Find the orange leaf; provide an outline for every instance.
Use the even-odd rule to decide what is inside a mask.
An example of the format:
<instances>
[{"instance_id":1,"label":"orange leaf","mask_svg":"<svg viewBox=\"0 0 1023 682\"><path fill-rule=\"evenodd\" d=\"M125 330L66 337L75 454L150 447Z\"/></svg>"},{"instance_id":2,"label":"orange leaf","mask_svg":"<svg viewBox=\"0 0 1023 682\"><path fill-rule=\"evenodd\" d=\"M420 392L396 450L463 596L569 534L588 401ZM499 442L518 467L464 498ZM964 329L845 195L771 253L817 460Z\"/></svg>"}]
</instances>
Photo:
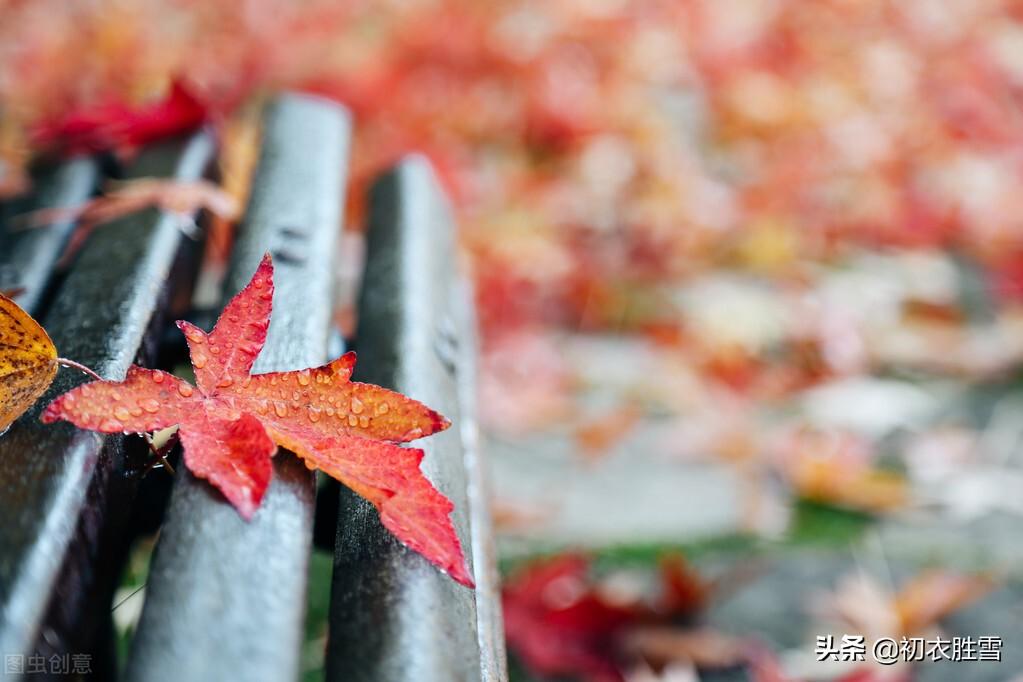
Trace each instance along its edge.
<instances>
[{"instance_id":1,"label":"orange leaf","mask_svg":"<svg viewBox=\"0 0 1023 682\"><path fill-rule=\"evenodd\" d=\"M589 457L596 458L607 452L624 438L633 428L641 418L643 414L639 407L631 404L627 404L582 424L575 430L575 440L582 452Z\"/></svg>"},{"instance_id":2,"label":"orange leaf","mask_svg":"<svg viewBox=\"0 0 1023 682\"><path fill-rule=\"evenodd\" d=\"M903 632L913 634L924 631L933 624L957 610L987 594L994 587L994 582L990 576L963 575L947 571L937 570L929 570L915 577L905 584L896 596L894 606L901 622Z\"/></svg>"},{"instance_id":3,"label":"orange leaf","mask_svg":"<svg viewBox=\"0 0 1023 682\"><path fill-rule=\"evenodd\" d=\"M747 644L741 639L707 627L691 629L684 629L668 626L640 626L629 632L625 638L625 649L639 655L646 661L661 666L675 662L689 662L700 669L733 667L745 661L747 648Z\"/></svg>"},{"instance_id":4,"label":"orange leaf","mask_svg":"<svg viewBox=\"0 0 1023 682\"><path fill-rule=\"evenodd\" d=\"M832 595L825 599L825 612L831 613L855 632L864 634L871 638L888 637L917 636L923 634L948 615L989 593L996 583L990 575L967 575L941 570L928 570L912 578L896 591L887 589L867 575L860 573L845 577Z\"/></svg>"},{"instance_id":5,"label":"orange leaf","mask_svg":"<svg viewBox=\"0 0 1023 682\"><path fill-rule=\"evenodd\" d=\"M441 415L405 395L376 386L348 381L356 360L351 352L323 366L296 371L251 375L250 371L265 342L270 319L273 289L273 267L269 256L265 257L248 285L225 308L213 331L208 334L188 323L178 322L189 344L197 387L163 372L132 366L123 382L99 381L84 385L57 398L44 412L43 421L68 420L80 427L108 433L124 431L146 432L179 424L185 464L197 476L211 481L247 520L255 514L271 477L270 460L277 444L294 452L311 468L319 468L373 503L379 509L383 524L403 542L468 587L474 584L450 519L453 504L431 485L418 468L424 452L395 445L443 430L451 424Z\"/></svg>"},{"instance_id":6,"label":"orange leaf","mask_svg":"<svg viewBox=\"0 0 1023 682\"><path fill-rule=\"evenodd\" d=\"M44 329L26 312L6 296L0 295L0 433L6 430L10 424L28 409L51 383L56 373L58 365L56 348Z\"/></svg>"}]
</instances>

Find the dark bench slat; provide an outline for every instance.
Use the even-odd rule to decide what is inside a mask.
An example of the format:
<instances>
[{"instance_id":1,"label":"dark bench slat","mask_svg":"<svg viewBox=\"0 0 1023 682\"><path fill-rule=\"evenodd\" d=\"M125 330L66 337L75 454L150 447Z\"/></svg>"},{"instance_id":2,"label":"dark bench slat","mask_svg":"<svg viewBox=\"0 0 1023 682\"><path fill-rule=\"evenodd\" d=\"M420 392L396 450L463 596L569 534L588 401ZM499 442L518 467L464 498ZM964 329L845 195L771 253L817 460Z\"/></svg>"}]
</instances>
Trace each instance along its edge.
<instances>
[{"instance_id":1,"label":"dark bench slat","mask_svg":"<svg viewBox=\"0 0 1023 682\"><path fill-rule=\"evenodd\" d=\"M189 682L235 680L279 682L298 678L314 507L314 477L291 453L278 452L271 487L253 520L246 523L215 489L180 470L149 577L145 605L129 659L127 680ZM324 363L330 324L333 274L349 145L350 119L341 107L317 98L296 95L279 99L266 116L261 162L253 185L252 198L234 254L227 288L232 295L249 280L265 250L274 254L276 291L268 340L254 372L298 369Z\"/></svg>"},{"instance_id":2,"label":"dark bench slat","mask_svg":"<svg viewBox=\"0 0 1023 682\"><path fill-rule=\"evenodd\" d=\"M383 178L372 190L366 268L359 307L357 379L395 388L443 412L456 426L415 444L427 451L422 470L455 504L454 524L471 562L490 562L484 548L474 548L469 540L487 533L482 527L471 533L463 436L472 434L471 405L459 395L458 373L468 382L462 362L466 298L460 297L452 219L426 160L413 157ZM410 682L502 679L504 670L499 633L494 631L496 604L479 615L476 594L440 572L419 555L404 547L383 527L374 506L344 488L341 493L330 616L327 668L327 680ZM477 566L474 573L481 586L480 599L495 599L491 566ZM483 516L473 515L472 522L485 523Z\"/></svg>"},{"instance_id":3,"label":"dark bench slat","mask_svg":"<svg viewBox=\"0 0 1023 682\"><path fill-rule=\"evenodd\" d=\"M103 497L103 490L90 488L90 481L104 481L117 477L113 471L122 467L118 436L106 439L99 434L78 430L69 424L41 425L37 416L51 398L86 380L80 373L62 369L46 396L0 440L0 651L7 653L25 652L32 648L48 603L85 598L93 585L90 565L105 519L101 508L82 510L87 494ZM122 378L141 347L159 306L183 236L174 218L149 209L100 227L87 241L42 321L62 354L89 365L105 377ZM194 180L202 176L213 153L211 137L201 134L183 143L172 143L146 150L129 169L128 177L158 176ZM67 633L46 631L50 647ZM70 617L74 603L60 604L64 616Z\"/></svg>"},{"instance_id":4,"label":"dark bench slat","mask_svg":"<svg viewBox=\"0 0 1023 682\"><path fill-rule=\"evenodd\" d=\"M75 225L73 220L59 220L47 226L25 230L14 230L13 220L6 223L7 231L0 234L0 289L24 289L13 298L17 303L30 312L36 313L42 297L53 273L55 263L60 256ZM38 189L26 203L16 202L11 205L7 218L17 219L20 211L45 208L78 206L90 198L96 187L99 175L98 165L93 158L80 157L68 161L41 174L34 180Z\"/></svg>"}]
</instances>

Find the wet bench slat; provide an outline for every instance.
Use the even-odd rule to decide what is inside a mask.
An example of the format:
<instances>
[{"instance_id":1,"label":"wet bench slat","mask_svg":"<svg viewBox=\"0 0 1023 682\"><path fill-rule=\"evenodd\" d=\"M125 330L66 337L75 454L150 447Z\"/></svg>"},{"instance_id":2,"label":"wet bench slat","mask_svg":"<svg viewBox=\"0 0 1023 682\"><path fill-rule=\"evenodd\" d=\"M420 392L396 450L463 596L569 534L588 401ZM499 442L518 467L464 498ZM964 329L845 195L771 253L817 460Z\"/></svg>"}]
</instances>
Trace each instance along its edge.
<instances>
[{"instance_id":1,"label":"wet bench slat","mask_svg":"<svg viewBox=\"0 0 1023 682\"><path fill-rule=\"evenodd\" d=\"M412 157L382 179L372 191L367 268L360 299L357 378L395 388L429 404L453 419L453 428L412 445L426 449L423 471L456 505L454 521L479 587L475 592L457 584L385 531L372 505L341 487L327 657L327 680L439 681L507 679L495 568L474 411L475 347L472 296L458 270L453 219L427 161ZM132 643L126 680L296 680L299 676L315 503L314 477L293 455L281 452L275 459L274 481L253 521L244 522L221 494L180 467L148 578L143 612ZM110 644L110 597L122 557L109 553L111 542L123 550L130 538L126 518L138 480L125 475L126 444L141 447L141 440L105 437L64 424L43 426L36 419L49 398L87 379L63 369L47 396L0 441L0 652L85 652L92 641ZM303 368L326 361L351 122L342 108L319 98L293 95L277 100L266 113L260 162L225 286L224 301L246 283L265 251L274 254L277 290L267 344L254 372ZM119 379L133 360L151 346L181 250L182 236L174 219L149 210L104 226L91 236L66 279L52 279L52 266L66 240L70 224L39 232L15 261L25 284L62 354L87 363L105 376ZM202 177L213 152L212 139L202 133L188 141L145 149L128 176L174 176L188 181ZM86 198L98 182L96 164L83 158L57 172L71 175L39 195L52 205L72 205ZM99 679L114 679L112 656L94 667Z\"/></svg>"},{"instance_id":2,"label":"wet bench slat","mask_svg":"<svg viewBox=\"0 0 1023 682\"><path fill-rule=\"evenodd\" d=\"M151 570L144 607L129 659L127 680L189 682L232 680L279 682L298 678L305 608L307 568L311 549L315 478L291 453L277 453L273 479L262 505L250 523L243 520L215 489L180 469ZM293 95L278 100L266 114L262 155L254 182L251 199L232 258L227 293L232 295L245 285L266 250L274 255L276 291L267 342L253 372L283 371L318 365L325 361L332 306L333 275L349 146L350 120L341 107L317 98Z\"/></svg>"},{"instance_id":3,"label":"wet bench slat","mask_svg":"<svg viewBox=\"0 0 1023 682\"><path fill-rule=\"evenodd\" d=\"M73 622L77 601L88 597L93 578L90 557L106 520L101 505L82 510L87 494L101 496L111 470L121 467L118 436L107 439L98 434L79 430L65 423L46 426L38 422L38 414L50 399L87 379L77 372L62 370L46 395L0 441L0 652L11 654L33 650L48 604L57 602L64 617ZM158 312L183 237L175 218L150 210L109 223L90 236L42 320L61 354L87 364L105 377L121 378L136 357ZM212 138L201 133L186 142L168 144L147 149L130 168L129 177L158 176L193 180L202 177L213 153ZM60 650L62 637L85 637L88 632L61 632L48 628L45 633L49 646ZM50 259L59 249L46 249Z\"/></svg>"},{"instance_id":4,"label":"wet bench slat","mask_svg":"<svg viewBox=\"0 0 1023 682\"><path fill-rule=\"evenodd\" d=\"M481 679L490 682L502 682L508 679L508 672L499 576L490 505L489 474L481 451L479 427L477 422L478 340L474 290L467 279L460 279L453 293L458 345L455 356L460 421L457 426L463 449L463 459L467 480L467 507L470 523L471 549L476 581L477 632L480 651Z\"/></svg>"},{"instance_id":5,"label":"wet bench slat","mask_svg":"<svg viewBox=\"0 0 1023 682\"><path fill-rule=\"evenodd\" d=\"M374 186L371 196L366 268L359 304L356 379L394 388L441 411L457 426L413 444L427 451L422 469L435 485L455 503L454 523L480 588L477 593L454 582L419 555L404 547L384 528L374 506L344 488L341 492L330 615L327 666L327 680L410 682L498 680L505 678L492 560L487 543L479 541L488 535L477 473L471 398L466 393L473 369L464 362L464 355L473 352L467 296L459 278L452 217L426 160L412 156ZM473 510L469 505L466 457L474 476ZM480 609L477 599L489 602Z\"/></svg>"},{"instance_id":6,"label":"wet bench slat","mask_svg":"<svg viewBox=\"0 0 1023 682\"><path fill-rule=\"evenodd\" d=\"M88 157L79 157L47 170L33 180L39 189L23 202L14 202L5 209L3 218L9 231L0 232L0 289L22 289L14 298L17 303L30 312L36 312L54 271L54 265L60 256L75 226L74 220L58 220L51 224L28 230L15 230L15 224L19 219L20 211L48 208L77 206L86 201L95 191L99 176L98 162Z\"/></svg>"}]
</instances>

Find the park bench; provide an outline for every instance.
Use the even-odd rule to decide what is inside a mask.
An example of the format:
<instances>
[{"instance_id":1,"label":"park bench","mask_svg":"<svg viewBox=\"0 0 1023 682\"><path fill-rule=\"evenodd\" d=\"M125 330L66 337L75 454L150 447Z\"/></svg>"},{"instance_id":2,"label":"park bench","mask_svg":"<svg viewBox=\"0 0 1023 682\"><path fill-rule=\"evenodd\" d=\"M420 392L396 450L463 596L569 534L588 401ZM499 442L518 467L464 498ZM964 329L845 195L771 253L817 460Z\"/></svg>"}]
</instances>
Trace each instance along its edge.
<instances>
[{"instance_id":1,"label":"park bench","mask_svg":"<svg viewBox=\"0 0 1023 682\"><path fill-rule=\"evenodd\" d=\"M359 294L356 378L398 389L450 416L453 428L416 444L427 450L423 471L456 504L454 522L479 585L475 592L458 584L397 542L383 527L374 508L333 481L318 479L291 453L277 453L272 484L255 519L246 523L214 488L179 467L173 479L158 472L139 475L148 454L139 436L104 436L65 424L41 425L38 412L53 397L88 378L64 368L44 398L0 439L0 654L47 661L87 654L92 680L285 682L300 677L309 560L315 538L334 549L326 666L327 680L441 681L506 679L500 609L474 415L474 324L471 291L458 272L451 216L426 160L411 156L386 173L370 191L365 273ZM0 288L22 288L16 299L44 324L62 355L87 364L105 378L122 378L131 362L165 367L182 346L167 331L175 317L192 316L208 328L218 311L190 311L202 245L184 236L175 217L150 208L101 226L92 233L65 272L55 265L74 226L68 219L35 230L0 232ZM274 255L277 285L268 340L254 372L288 370L317 365L345 349L330 325L351 126L344 108L320 98L288 94L271 103L263 116L261 153L249 201L230 257L222 303L243 286L265 251ZM160 177L195 180L209 175L216 147L208 130L148 147L122 168L109 159L78 157L38 172L33 196L1 207L4 221L33 208L77 205L88 199L110 174L125 178ZM141 615L122 674L116 670L111 602L133 539L159 527Z\"/></svg>"}]
</instances>

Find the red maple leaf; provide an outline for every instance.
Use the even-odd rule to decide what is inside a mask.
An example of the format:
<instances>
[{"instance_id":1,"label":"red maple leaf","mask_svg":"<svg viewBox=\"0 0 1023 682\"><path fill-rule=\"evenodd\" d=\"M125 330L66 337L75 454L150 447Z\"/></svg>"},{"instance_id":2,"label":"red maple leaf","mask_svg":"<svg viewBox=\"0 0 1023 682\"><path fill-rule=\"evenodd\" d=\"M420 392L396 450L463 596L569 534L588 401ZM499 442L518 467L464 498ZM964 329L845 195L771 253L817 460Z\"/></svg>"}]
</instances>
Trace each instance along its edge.
<instances>
[{"instance_id":1,"label":"red maple leaf","mask_svg":"<svg viewBox=\"0 0 1023 682\"><path fill-rule=\"evenodd\" d=\"M112 149L134 148L148 142L187 132L203 125L209 113L207 104L199 99L179 81L175 81L165 98L139 107L114 100L91 108L70 111L59 119L42 123L35 128L32 134L34 144L44 147L56 147L67 153L90 152Z\"/></svg>"},{"instance_id":2,"label":"red maple leaf","mask_svg":"<svg viewBox=\"0 0 1023 682\"><path fill-rule=\"evenodd\" d=\"M502 587L502 602L508 646L526 668L539 677L576 677L587 682L622 682L627 676L623 673L642 662L660 667L674 661L687 661L699 668L730 667L745 662L747 641L696 624L699 616L723 590L727 577L732 581L742 577L736 573L708 581L680 555L666 555L661 559L658 595L610 591L592 573L588 557L569 553L534 562L514 573Z\"/></svg>"},{"instance_id":3,"label":"red maple leaf","mask_svg":"<svg viewBox=\"0 0 1023 682\"><path fill-rule=\"evenodd\" d=\"M449 516L454 506L419 471L424 451L395 445L445 430L451 422L428 407L401 394L373 385L350 381L356 354L348 353L323 366L309 369L253 375L249 373L265 342L270 319L273 289L273 267L267 255L248 284L225 308L213 331L208 334L186 322L177 322L188 340L197 387L165 372L131 366L124 381L94 381L59 396L44 410L42 421L49 423L63 418L81 428L103 432L149 432L178 424L185 465L196 475L213 483L247 520L256 513L272 474L271 458L278 445L294 452L312 469L320 469L376 505L383 523L397 538L468 587L474 584Z\"/></svg>"},{"instance_id":4,"label":"red maple leaf","mask_svg":"<svg viewBox=\"0 0 1023 682\"><path fill-rule=\"evenodd\" d=\"M528 567L505 584L502 596L505 627L509 648L516 652L531 671L542 676L576 676L588 682L621 682L620 662L617 639L622 631L639 620L639 614L635 608L610 604L594 588L589 578L589 560L569 553Z\"/></svg>"}]
</instances>

